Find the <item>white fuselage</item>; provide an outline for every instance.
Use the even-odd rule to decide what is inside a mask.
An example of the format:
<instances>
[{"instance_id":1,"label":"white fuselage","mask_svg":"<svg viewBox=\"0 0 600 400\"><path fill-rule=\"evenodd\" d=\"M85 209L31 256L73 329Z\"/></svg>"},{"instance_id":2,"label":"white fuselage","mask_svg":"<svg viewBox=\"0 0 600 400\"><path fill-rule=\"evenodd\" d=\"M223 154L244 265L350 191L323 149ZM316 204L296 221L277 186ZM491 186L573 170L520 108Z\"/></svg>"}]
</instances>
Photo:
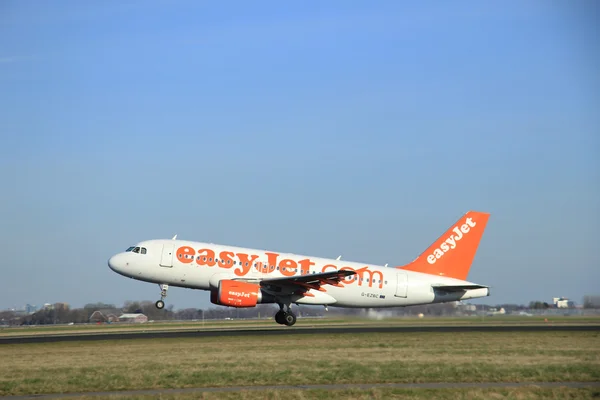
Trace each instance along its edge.
<instances>
[{"instance_id":1,"label":"white fuselage","mask_svg":"<svg viewBox=\"0 0 600 400\"><path fill-rule=\"evenodd\" d=\"M298 304L327 305L341 307L393 307L453 301L489 296L489 288L468 289L464 291L441 293L432 288L436 285L474 285L467 281L395 268L362 263L253 249L189 241L164 239L140 242L136 246L145 249L145 254L130 252L119 253L109 260L109 267L121 275L142 281L194 289L209 290L216 287L219 281L227 279L257 282L266 279L290 277L340 270L351 270L357 273L343 279L339 286L327 285L324 291L309 289L310 296L296 296L292 302Z\"/></svg>"}]
</instances>

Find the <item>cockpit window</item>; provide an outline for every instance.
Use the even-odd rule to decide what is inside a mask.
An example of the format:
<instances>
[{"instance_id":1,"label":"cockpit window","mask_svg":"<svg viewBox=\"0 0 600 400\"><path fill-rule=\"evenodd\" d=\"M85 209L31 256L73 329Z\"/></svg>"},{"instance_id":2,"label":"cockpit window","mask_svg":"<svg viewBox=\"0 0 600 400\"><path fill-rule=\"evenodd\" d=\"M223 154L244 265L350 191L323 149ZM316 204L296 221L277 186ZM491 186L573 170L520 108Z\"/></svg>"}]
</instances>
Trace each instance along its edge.
<instances>
[{"instance_id":1,"label":"cockpit window","mask_svg":"<svg viewBox=\"0 0 600 400\"><path fill-rule=\"evenodd\" d=\"M140 254L147 254L147 249L144 247L136 247L132 246L127 249L126 252L132 252Z\"/></svg>"}]
</instances>

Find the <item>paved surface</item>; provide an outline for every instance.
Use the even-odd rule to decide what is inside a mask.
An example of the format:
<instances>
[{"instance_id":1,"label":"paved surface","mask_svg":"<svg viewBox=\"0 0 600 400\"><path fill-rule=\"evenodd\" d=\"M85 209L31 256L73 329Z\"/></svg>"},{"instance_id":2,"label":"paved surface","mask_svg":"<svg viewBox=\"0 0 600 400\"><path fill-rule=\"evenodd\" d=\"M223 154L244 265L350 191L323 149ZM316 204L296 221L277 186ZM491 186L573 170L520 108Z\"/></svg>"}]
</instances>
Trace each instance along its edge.
<instances>
[{"instance_id":1,"label":"paved surface","mask_svg":"<svg viewBox=\"0 0 600 400\"><path fill-rule=\"evenodd\" d=\"M480 325L458 325L456 326L365 326L309 327L284 327L247 329L177 330L162 331L158 330L140 331L121 333L114 333L108 332L84 334L45 334L24 336L0 337L0 344L46 343L51 342L113 340L140 339L171 338L197 338L223 336L276 335L305 334L335 334L358 333L392 333L431 332L447 333L466 332L538 332L559 331L563 332L586 331L600 331L600 325L494 325L490 326Z\"/></svg>"},{"instance_id":2,"label":"paved surface","mask_svg":"<svg viewBox=\"0 0 600 400\"><path fill-rule=\"evenodd\" d=\"M327 390L360 389L385 388L406 389L451 389L474 388L480 389L495 388L537 387L542 388L565 387L573 388L596 387L600 388L600 382L541 382L537 383L416 383L412 384L406 383L371 384L342 384L320 385L293 385L271 386L242 386L172 389L140 390L124 391L66 393L39 395L11 396L2 397L5 399L19 400L32 399L59 399L73 397L92 396L96 397L121 396L133 396L148 395L152 396L174 394L218 392L260 391L269 390L312 390L316 389Z\"/></svg>"}]
</instances>

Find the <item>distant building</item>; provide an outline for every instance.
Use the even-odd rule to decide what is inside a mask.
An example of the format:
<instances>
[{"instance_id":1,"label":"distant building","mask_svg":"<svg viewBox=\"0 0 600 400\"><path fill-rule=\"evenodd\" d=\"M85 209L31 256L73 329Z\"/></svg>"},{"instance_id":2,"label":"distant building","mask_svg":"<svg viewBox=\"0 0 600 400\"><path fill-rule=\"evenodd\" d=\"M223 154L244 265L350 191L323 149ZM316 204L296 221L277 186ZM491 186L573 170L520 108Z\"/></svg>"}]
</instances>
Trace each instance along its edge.
<instances>
[{"instance_id":1,"label":"distant building","mask_svg":"<svg viewBox=\"0 0 600 400\"><path fill-rule=\"evenodd\" d=\"M600 308L600 295L585 295L583 299L583 304L585 308Z\"/></svg>"},{"instance_id":2,"label":"distant building","mask_svg":"<svg viewBox=\"0 0 600 400\"><path fill-rule=\"evenodd\" d=\"M477 307L475 306L477 305L464 303L465 304L460 304L458 305L458 309L464 312L475 312L477 311Z\"/></svg>"},{"instance_id":3,"label":"distant building","mask_svg":"<svg viewBox=\"0 0 600 400\"><path fill-rule=\"evenodd\" d=\"M91 314L89 318L89 322L94 323L106 322L110 323L119 321L119 319L115 314L105 311L96 310Z\"/></svg>"},{"instance_id":4,"label":"distant building","mask_svg":"<svg viewBox=\"0 0 600 400\"><path fill-rule=\"evenodd\" d=\"M119 321L121 322L134 323L143 323L148 321L148 319L146 315L139 313L135 313L137 314L123 314L119 317Z\"/></svg>"},{"instance_id":5,"label":"distant building","mask_svg":"<svg viewBox=\"0 0 600 400\"><path fill-rule=\"evenodd\" d=\"M68 303L62 302L58 302L53 305L55 310L68 310L70 309L70 305Z\"/></svg>"},{"instance_id":6,"label":"distant building","mask_svg":"<svg viewBox=\"0 0 600 400\"><path fill-rule=\"evenodd\" d=\"M102 312L98 311L94 311L90 316L88 321L94 323L107 322L107 319Z\"/></svg>"},{"instance_id":7,"label":"distant building","mask_svg":"<svg viewBox=\"0 0 600 400\"><path fill-rule=\"evenodd\" d=\"M498 309L496 308L492 308L488 309L487 315L490 316L498 315L502 315L506 314L506 312L504 308L502 307Z\"/></svg>"},{"instance_id":8,"label":"distant building","mask_svg":"<svg viewBox=\"0 0 600 400\"><path fill-rule=\"evenodd\" d=\"M575 304L567 298L563 297L554 297L553 300L554 306L557 308L574 308Z\"/></svg>"},{"instance_id":9,"label":"distant building","mask_svg":"<svg viewBox=\"0 0 600 400\"><path fill-rule=\"evenodd\" d=\"M34 305L28 304L25 306L25 310L27 314L32 314L36 312L37 311L37 307Z\"/></svg>"},{"instance_id":10,"label":"distant building","mask_svg":"<svg viewBox=\"0 0 600 400\"><path fill-rule=\"evenodd\" d=\"M116 315L112 314L107 314L107 318L109 323L118 322L119 320L119 319Z\"/></svg>"}]
</instances>

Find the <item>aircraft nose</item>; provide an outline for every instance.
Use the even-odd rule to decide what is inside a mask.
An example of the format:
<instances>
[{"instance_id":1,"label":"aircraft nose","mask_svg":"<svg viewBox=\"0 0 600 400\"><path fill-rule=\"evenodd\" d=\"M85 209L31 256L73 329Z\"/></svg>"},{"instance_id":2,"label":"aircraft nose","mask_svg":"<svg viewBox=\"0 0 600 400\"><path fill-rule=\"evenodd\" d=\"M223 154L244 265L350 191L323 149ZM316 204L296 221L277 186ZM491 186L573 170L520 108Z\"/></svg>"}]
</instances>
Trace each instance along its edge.
<instances>
[{"instance_id":1,"label":"aircraft nose","mask_svg":"<svg viewBox=\"0 0 600 400\"><path fill-rule=\"evenodd\" d=\"M117 254L113 256L108 260L108 265L113 271L118 272L122 272L123 270L126 266L125 258L123 254Z\"/></svg>"}]
</instances>

